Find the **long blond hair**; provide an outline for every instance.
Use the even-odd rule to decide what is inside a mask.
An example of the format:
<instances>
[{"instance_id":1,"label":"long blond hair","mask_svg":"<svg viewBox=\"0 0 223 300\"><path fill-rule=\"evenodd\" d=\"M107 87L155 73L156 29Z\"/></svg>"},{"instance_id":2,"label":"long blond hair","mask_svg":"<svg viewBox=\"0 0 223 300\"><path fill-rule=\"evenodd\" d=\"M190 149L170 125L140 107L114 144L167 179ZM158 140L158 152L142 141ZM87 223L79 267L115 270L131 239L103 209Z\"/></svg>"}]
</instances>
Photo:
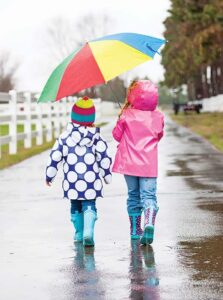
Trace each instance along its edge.
<instances>
[{"instance_id":1,"label":"long blond hair","mask_svg":"<svg viewBox=\"0 0 223 300\"><path fill-rule=\"evenodd\" d=\"M127 95L125 99L124 103L118 115L119 117L120 118L124 111L130 107L131 105L132 104L128 102L128 95L131 90L135 85L137 81L138 80L133 80L129 86L127 91Z\"/></svg>"}]
</instances>

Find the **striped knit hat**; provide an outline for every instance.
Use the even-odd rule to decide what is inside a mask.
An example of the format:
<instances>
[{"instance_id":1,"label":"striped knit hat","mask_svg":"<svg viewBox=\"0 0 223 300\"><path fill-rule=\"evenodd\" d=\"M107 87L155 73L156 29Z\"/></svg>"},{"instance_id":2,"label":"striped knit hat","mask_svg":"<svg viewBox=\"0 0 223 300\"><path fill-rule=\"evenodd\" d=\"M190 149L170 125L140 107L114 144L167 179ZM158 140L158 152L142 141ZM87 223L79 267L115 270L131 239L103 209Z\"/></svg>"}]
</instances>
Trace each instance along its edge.
<instances>
[{"instance_id":1,"label":"striped knit hat","mask_svg":"<svg viewBox=\"0 0 223 300\"><path fill-rule=\"evenodd\" d=\"M74 123L80 124L81 125L88 126L93 124L95 120L95 107L92 99L89 99L88 97L84 97L80 99L73 105L71 115L71 121Z\"/></svg>"}]
</instances>

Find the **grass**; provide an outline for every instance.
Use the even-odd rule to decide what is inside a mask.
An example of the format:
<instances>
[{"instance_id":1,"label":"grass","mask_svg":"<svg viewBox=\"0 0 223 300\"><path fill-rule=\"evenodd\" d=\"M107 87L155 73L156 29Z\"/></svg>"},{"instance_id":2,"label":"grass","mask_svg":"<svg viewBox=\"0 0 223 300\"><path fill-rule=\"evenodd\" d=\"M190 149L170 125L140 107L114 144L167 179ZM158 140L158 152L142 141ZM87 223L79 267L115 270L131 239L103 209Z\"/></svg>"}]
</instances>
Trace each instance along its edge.
<instances>
[{"instance_id":1,"label":"grass","mask_svg":"<svg viewBox=\"0 0 223 300\"><path fill-rule=\"evenodd\" d=\"M24 142L22 141L18 141L17 144L18 150L17 148L17 153L13 155L9 153L9 145L2 145L1 150L0 166L0 170L20 162L30 157L38 154L46 150L51 148L53 145L55 140L48 142L44 139L44 141L42 145L36 145L36 140L34 137L32 140L32 147L30 148L24 148ZM0 136L4 136L9 134L9 129L8 125L1 125L0 128ZM17 128L17 132L21 133L24 132L24 126L22 125L18 125ZM101 127L106 125L108 123L104 122L103 122L96 124L97 127ZM35 125L32 125L32 131L35 131Z\"/></svg>"},{"instance_id":2,"label":"grass","mask_svg":"<svg viewBox=\"0 0 223 300\"><path fill-rule=\"evenodd\" d=\"M203 137L216 147L219 150L223 152L223 113L217 112L215 113L203 113L199 114L191 113L186 114L181 113L177 115L172 114L171 116L173 120L180 124L181 125L190 129L196 133Z\"/></svg>"}]
</instances>

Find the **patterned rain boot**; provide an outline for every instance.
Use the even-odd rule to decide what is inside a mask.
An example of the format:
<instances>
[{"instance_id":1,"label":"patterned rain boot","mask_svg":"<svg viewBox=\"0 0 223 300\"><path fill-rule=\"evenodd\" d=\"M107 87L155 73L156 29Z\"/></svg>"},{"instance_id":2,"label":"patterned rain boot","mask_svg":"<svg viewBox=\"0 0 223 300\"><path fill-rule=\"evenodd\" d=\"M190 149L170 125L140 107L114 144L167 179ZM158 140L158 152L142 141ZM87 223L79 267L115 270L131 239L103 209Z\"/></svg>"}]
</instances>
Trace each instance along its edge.
<instances>
[{"instance_id":1,"label":"patterned rain boot","mask_svg":"<svg viewBox=\"0 0 223 300\"><path fill-rule=\"evenodd\" d=\"M140 242L145 245L150 244L153 242L154 234L154 227L156 215L158 211L159 210L153 207L152 208L148 208L144 210L145 217L144 224L144 230L143 235Z\"/></svg>"},{"instance_id":2,"label":"patterned rain boot","mask_svg":"<svg viewBox=\"0 0 223 300\"><path fill-rule=\"evenodd\" d=\"M96 212L91 209L91 207L87 207L89 208L84 212L84 227L83 242L84 246L94 246L94 229L95 221L97 220L97 216Z\"/></svg>"},{"instance_id":3,"label":"patterned rain boot","mask_svg":"<svg viewBox=\"0 0 223 300\"><path fill-rule=\"evenodd\" d=\"M75 214L71 214L71 221L73 224L75 232L74 237L74 241L77 242L82 242L83 240L83 213L75 212Z\"/></svg>"},{"instance_id":4,"label":"patterned rain boot","mask_svg":"<svg viewBox=\"0 0 223 300\"><path fill-rule=\"evenodd\" d=\"M136 239L140 239L141 235L142 237L143 232L141 228L141 213L131 213L129 214L130 226L130 232L131 238L132 240Z\"/></svg>"}]
</instances>

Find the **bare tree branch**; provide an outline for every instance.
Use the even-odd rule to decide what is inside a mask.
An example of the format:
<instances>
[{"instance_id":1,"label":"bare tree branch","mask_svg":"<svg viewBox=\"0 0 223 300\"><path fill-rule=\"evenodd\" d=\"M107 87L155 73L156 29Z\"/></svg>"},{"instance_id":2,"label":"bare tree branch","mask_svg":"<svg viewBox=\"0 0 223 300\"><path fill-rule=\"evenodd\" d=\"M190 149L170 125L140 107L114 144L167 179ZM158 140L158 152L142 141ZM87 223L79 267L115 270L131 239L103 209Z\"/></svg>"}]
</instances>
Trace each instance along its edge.
<instances>
[{"instance_id":1,"label":"bare tree branch","mask_svg":"<svg viewBox=\"0 0 223 300\"><path fill-rule=\"evenodd\" d=\"M7 92L15 88L15 73L18 67L18 63L13 63L11 62L11 58L9 52L2 52L0 55L0 92Z\"/></svg>"},{"instance_id":2,"label":"bare tree branch","mask_svg":"<svg viewBox=\"0 0 223 300\"><path fill-rule=\"evenodd\" d=\"M53 19L47 31L47 41L46 41L53 56L58 60L64 59L67 56L78 47L80 47L86 42L100 36L107 34L112 25L112 21L110 17L104 14L98 15L93 14L89 14L80 18L77 23L68 21L67 19L59 18Z\"/></svg>"}]
</instances>

